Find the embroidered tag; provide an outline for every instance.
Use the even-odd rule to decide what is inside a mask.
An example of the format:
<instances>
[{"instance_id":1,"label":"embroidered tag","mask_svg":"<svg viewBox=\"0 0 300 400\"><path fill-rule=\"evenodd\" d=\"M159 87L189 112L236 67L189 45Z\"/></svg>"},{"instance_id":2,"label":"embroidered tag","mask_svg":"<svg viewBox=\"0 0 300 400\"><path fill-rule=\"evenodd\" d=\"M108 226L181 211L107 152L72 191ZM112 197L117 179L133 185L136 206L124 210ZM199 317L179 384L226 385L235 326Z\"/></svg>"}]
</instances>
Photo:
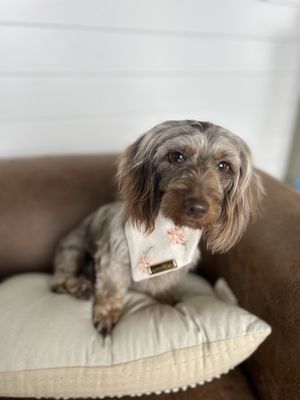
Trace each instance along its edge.
<instances>
[{"instance_id":1,"label":"embroidered tag","mask_svg":"<svg viewBox=\"0 0 300 400\"><path fill-rule=\"evenodd\" d=\"M155 228L153 232L149 234L145 234L144 229L140 229L128 222L125 225L125 232L129 250L132 274L133 281L138 281L151 278L163 274L168 273L183 267L191 263L197 248L202 232L201 230L196 230L186 227L181 227L175 226L171 220L164 217L160 211L155 222Z\"/></svg>"}]
</instances>

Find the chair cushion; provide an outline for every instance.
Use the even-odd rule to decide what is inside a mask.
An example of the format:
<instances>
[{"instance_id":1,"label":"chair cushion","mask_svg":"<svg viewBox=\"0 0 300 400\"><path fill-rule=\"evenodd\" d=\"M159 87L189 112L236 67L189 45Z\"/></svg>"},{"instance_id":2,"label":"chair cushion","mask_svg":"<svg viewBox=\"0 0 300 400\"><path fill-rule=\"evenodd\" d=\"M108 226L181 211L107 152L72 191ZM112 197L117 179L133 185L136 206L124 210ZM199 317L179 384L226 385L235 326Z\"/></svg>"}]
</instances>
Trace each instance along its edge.
<instances>
[{"instance_id":1,"label":"chair cushion","mask_svg":"<svg viewBox=\"0 0 300 400\"><path fill-rule=\"evenodd\" d=\"M6 280L0 286L0 396L72 398L119 396L176 390L208 381L227 372L250 355L270 332L270 327L264 322L241 308L218 299L213 289L207 281L191 273L177 288L177 296L181 300L173 307L159 303L148 295L133 291L127 294L122 318L109 336L103 337L94 329L91 319L92 302L75 299L68 295L53 294L48 288L49 274L31 273L16 276Z\"/></svg>"}]
</instances>

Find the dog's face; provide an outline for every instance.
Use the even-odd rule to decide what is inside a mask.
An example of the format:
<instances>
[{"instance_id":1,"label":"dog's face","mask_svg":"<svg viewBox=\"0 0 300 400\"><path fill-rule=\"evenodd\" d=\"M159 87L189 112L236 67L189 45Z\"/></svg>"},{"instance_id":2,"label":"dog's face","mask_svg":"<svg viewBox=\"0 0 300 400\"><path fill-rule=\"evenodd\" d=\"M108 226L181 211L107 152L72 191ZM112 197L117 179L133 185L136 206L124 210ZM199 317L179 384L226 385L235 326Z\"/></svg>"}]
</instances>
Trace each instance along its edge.
<instances>
[{"instance_id":1,"label":"dog's face","mask_svg":"<svg viewBox=\"0 0 300 400\"><path fill-rule=\"evenodd\" d=\"M212 251L226 251L239 239L245 229L251 214L255 214L258 208L263 190L259 179L253 170L250 150L244 141L225 129L207 122L189 121L168 121L155 127L142 136L124 152L120 160L118 176L120 192L125 204L127 217L137 224L144 224L149 232L153 229L155 220L159 210L177 225L190 227L196 229L204 229L203 236Z\"/></svg>"}]
</instances>

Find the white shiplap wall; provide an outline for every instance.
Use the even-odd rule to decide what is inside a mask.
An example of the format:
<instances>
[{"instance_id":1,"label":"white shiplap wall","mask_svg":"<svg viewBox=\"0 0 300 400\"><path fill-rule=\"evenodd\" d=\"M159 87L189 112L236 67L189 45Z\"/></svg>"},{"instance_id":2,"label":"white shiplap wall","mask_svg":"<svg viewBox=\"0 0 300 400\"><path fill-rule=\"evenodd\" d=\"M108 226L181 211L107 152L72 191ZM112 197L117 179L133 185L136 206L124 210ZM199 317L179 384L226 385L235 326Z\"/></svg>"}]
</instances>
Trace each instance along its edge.
<instances>
[{"instance_id":1,"label":"white shiplap wall","mask_svg":"<svg viewBox=\"0 0 300 400\"><path fill-rule=\"evenodd\" d=\"M0 157L42 154L105 152L120 151L141 133L153 125L166 119L192 118L212 121L231 129L249 142L258 166L279 177L283 177L289 151L299 97L300 45L300 2L283 0L271 1L247 0L0 0Z\"/></svg>"}]
</instances>

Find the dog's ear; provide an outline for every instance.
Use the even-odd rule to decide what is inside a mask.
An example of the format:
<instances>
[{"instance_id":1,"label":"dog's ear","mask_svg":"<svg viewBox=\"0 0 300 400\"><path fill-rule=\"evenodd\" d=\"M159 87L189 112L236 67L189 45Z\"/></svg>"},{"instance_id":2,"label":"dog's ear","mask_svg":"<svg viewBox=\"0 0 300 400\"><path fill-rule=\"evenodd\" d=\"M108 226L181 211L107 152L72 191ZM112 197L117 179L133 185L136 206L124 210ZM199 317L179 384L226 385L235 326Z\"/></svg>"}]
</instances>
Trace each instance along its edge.
<instances>
[{"instance_id":1,"label":"dog's ear","mask_svg":"<svg viewBox=\"0 0 300 400\"><path fill-rule=\"evenodd\" d=\"M151 232L154 228L154 224L159 210L160 196L158 185L158 178L151 155L142 149L143 143L144 135L126 149L121 156L119 161L117 177L120 195L125 204L125 210L126 218L135 224L139 226L143 224L147 232Z\"/></svg>"},{"instance_id":2,"label":"dog's ear","mask_svg":"<svg viewBox=\"0 0 300 400\"><path fill-rule=\"evenodd\" d=\"M241 152L240 156L241 164L237 177L230 191L225 195L221 214L215 224L205 230L203 236L204 240L206 240L207 248L213 252L223 252L227 251L238 242L244 232L251 217L256 217L259 213L264 190L260 178L253 169L250 150L244 142L240 146Z\"/></svg>"}]
</instances>

